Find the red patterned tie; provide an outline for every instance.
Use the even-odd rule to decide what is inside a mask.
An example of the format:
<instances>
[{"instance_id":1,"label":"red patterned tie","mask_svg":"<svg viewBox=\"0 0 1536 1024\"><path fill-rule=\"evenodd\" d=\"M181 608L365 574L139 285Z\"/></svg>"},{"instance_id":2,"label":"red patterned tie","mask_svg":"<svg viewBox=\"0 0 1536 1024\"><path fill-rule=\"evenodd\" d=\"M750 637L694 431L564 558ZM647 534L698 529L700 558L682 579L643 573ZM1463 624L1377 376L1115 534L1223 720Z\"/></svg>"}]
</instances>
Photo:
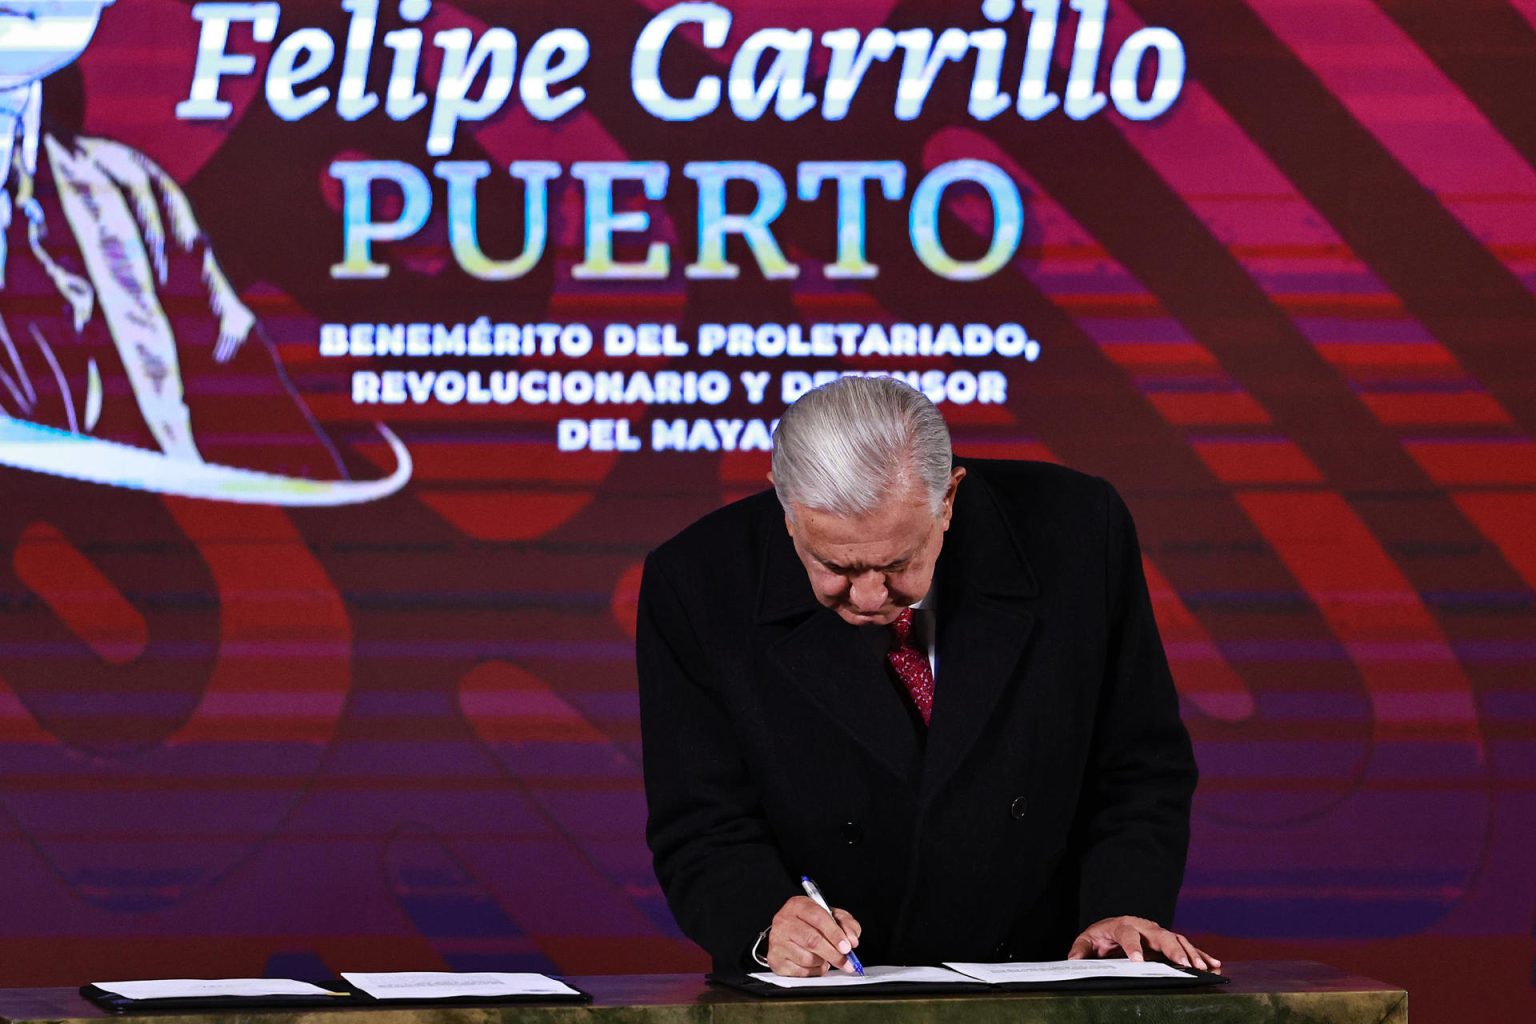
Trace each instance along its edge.
<instances>
[{"instance_id":1,"label":"red patterned tie","mask_svg":"<svg viewBox=\"0 0 1536 1024\"><path fill-rule=\"evenodd\" d=\"M915 645L912 638L913 614L912 608L904 608L891 626L893 633L893 644L887 655L888 661L908 691L925 724L929 723L931 718L934 690L932 670L926 652Z\"/></svg>"}]
</instances>

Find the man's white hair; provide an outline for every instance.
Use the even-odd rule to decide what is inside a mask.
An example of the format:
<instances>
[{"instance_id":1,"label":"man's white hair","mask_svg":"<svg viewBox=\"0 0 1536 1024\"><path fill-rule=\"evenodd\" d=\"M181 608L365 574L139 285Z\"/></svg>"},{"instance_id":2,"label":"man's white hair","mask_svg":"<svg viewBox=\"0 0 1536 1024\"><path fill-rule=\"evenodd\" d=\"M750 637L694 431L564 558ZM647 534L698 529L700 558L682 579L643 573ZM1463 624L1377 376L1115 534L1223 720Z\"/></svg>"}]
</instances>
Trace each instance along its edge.
<instances>
[{"instance_id":1,"label":"man's white hair","mask_svg":"<svg viewBox=\"0 0 1536 1024\"><path fill-rule=\"evenodd\" d=\"M938 515L948 486L953 462L950 435L941 413L922 393L891 377L844 377L804 394L784 412L775 431L771 465L777 497L791 518L796 505L842 517L860 517L872 513L895 490L914 480L924 485L933 514Z\"/></svg>"}]
</instances>

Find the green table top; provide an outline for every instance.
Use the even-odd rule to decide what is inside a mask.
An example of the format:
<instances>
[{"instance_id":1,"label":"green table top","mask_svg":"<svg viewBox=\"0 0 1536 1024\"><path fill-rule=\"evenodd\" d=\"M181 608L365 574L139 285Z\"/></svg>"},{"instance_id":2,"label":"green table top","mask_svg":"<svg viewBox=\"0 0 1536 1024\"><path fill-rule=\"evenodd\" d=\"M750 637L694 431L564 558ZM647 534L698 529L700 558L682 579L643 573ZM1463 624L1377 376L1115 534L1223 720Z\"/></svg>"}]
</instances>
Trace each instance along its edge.
<instances>
[{"instance_id":1,"label":"green table top","mask_svg":"<svg viewBox=\"0 0 1536 1024\"><path fill-rule=\"evenodd\" d=\"M523 1020L551 1024L599 1019L621 1024L833 1024L964 1021L968 1024L1099 1024L1106 1021L1133 1024L1232 1022L1303 1024L1407 1024L1407 993L1401 988L1306 961L1228 962L1229 985L1148 993L1006 992L935 996L888 996L845 994L835 998L804 996L763 999L706 984L701 975L635 975L571 976L567 980L595 997L589 1005L435 1006L163 1012L119 1016L105 1012L69 988L0 990L0 1022L7 1024L59 1024L115 1017L127 1021L175 1020L176 1024L318 1024L314 1019L348 1013L369 1015L369 1024L509 1024Z\"/></svg>"}]
</instances>

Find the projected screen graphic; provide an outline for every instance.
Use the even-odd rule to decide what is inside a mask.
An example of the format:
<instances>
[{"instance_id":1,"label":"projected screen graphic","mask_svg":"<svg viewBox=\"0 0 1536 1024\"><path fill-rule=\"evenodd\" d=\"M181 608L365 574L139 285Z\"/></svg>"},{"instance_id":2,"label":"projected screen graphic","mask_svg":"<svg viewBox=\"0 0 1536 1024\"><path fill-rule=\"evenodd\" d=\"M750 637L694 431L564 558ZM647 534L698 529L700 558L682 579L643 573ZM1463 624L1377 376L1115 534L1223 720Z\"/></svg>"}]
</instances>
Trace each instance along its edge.
<instances>
[{"instance_id":1,"label":"projected screen graphic","mask_svg":"<svg viewBox=\"0 0 1536 1024\"><path fill-rule=\"evenodd\" d=\"M1536 557L1536 138L1525 102L1536 82L1536 8L1521 0L1454 5L1382 0L705 3L387 0L239 3L15 3L0 11L0 603L0 859L14 893L0 930L6 985L75 984L98 975L325 973L353 969L698 970L705 962L672 923L645 852L633 657L634 601L644 552L707 510L764 487L772 425L790 400L841 373L896 373L939 403L965 456L1056 460L1115 482L1138 519L1156 610L1203 772L1179 925L1235 957L1309 957L1388 978L1478 976L1496 1008L1528 1009L1533 997ZM1455 985L1426 981L1414 1005L1454 1005Z\"/></svg>"}]
</instances>

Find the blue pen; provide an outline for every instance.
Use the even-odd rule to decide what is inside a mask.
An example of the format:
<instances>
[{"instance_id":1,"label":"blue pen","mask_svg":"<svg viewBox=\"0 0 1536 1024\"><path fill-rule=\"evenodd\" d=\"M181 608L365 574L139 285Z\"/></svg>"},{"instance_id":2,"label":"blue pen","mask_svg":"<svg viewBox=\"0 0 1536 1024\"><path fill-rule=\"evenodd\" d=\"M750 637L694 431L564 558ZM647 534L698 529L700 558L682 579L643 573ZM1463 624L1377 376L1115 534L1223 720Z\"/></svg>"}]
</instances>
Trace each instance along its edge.
<instances>
[{"instance_id":1,"label":"blue pen","mask_svg":"<svg viewBox=\"0 0 1536 1024\"><path fill-rule=\"evenodd\" d=\"M801 875L801 884L808 897L814 901L819 907L835 918L830 907L817 886L808 876ZM852 964L855 974L861 976L865 973L862 965L858 958L850 949L847 955L848 962Z\"/></svg>"}]
</instances>

